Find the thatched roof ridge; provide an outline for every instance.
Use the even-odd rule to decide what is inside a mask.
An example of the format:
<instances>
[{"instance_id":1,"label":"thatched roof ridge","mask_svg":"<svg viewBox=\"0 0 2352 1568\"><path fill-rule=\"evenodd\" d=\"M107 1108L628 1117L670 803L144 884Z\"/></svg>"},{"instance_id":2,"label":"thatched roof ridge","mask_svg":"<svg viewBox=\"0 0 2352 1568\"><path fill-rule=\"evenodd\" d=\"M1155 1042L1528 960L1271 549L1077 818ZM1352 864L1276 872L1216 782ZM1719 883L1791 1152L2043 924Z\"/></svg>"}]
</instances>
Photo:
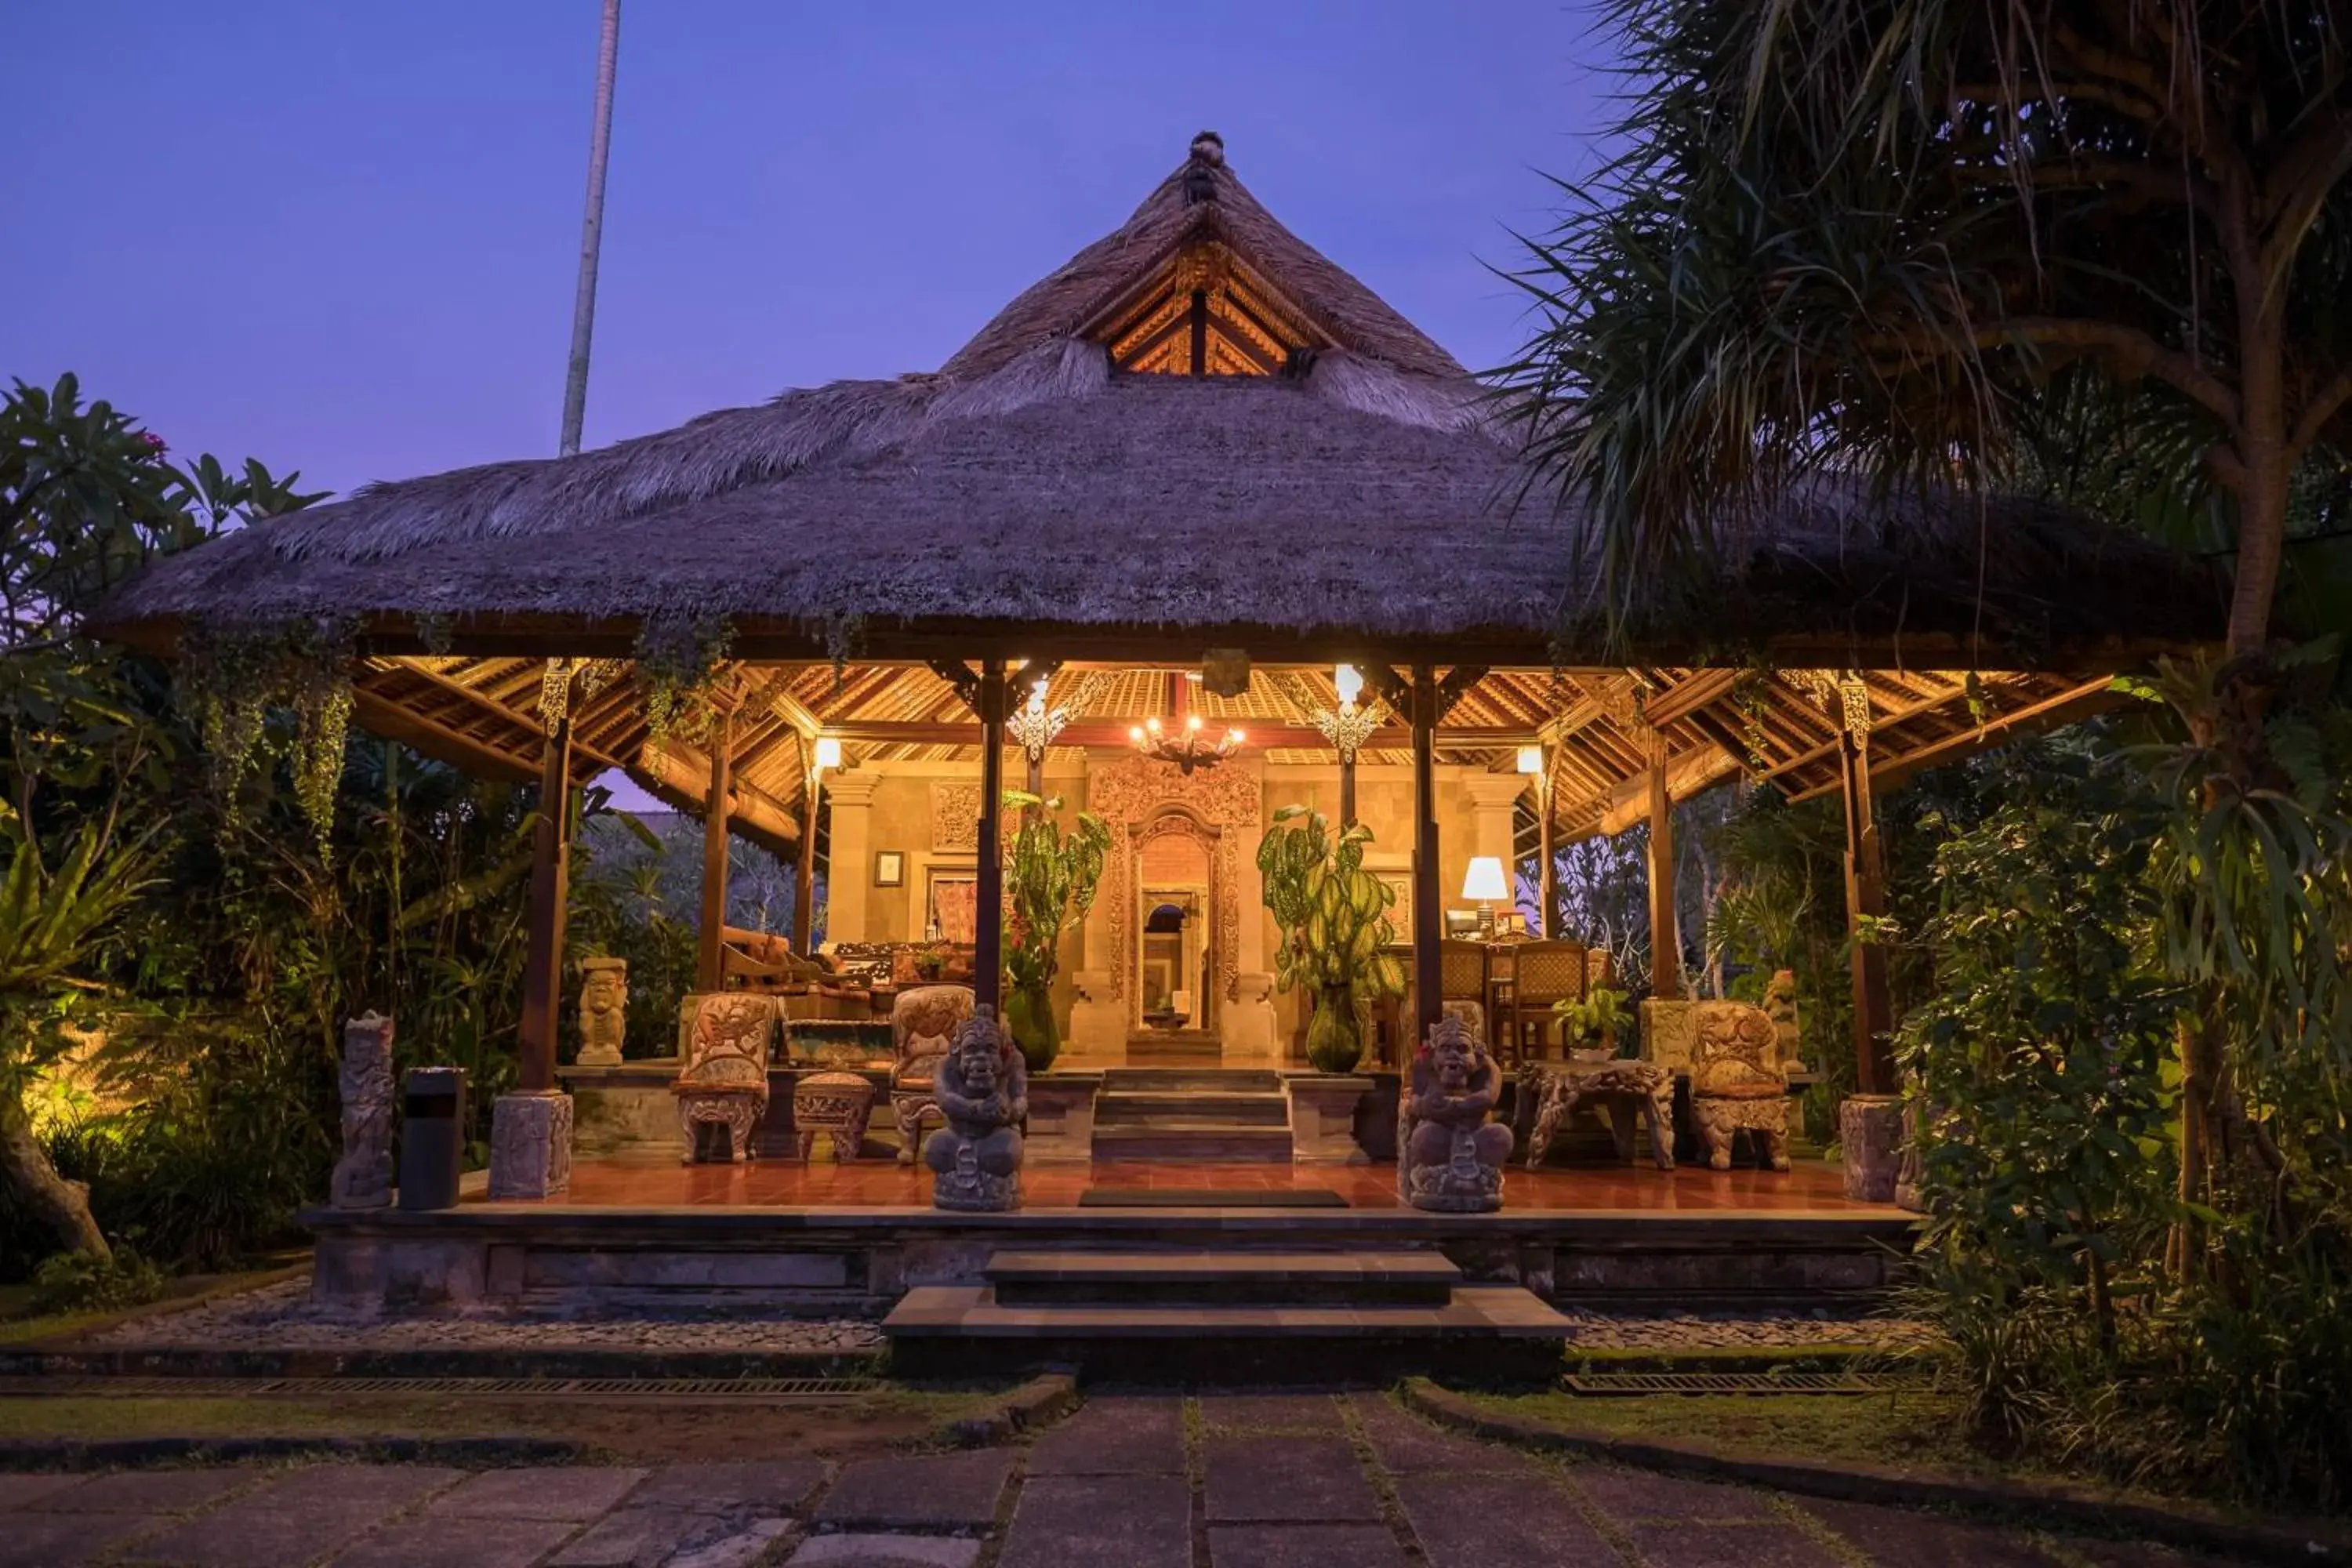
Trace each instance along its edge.
<instances>
[{"instance_id":1,"label":"thatched roof ridge","mask_svg":"<svg viewBox=\"0 0 2352 1568\"><path fill-rule=\"evenodd\" d=\"M1188 243L1211 238L1232 246L1285 291L1337 347L1412 374L1441 378L1467 376L1465 367L1363 284L1287 229L1258 202L1225 163L1221 139L1206 132L1194 141L1192 155L1158 185L1119 228L1090 245L1013 300L941 368L950 376L984 375L1047 340L1076 335L1139 279Z\"/></svg>"}]
</instances>

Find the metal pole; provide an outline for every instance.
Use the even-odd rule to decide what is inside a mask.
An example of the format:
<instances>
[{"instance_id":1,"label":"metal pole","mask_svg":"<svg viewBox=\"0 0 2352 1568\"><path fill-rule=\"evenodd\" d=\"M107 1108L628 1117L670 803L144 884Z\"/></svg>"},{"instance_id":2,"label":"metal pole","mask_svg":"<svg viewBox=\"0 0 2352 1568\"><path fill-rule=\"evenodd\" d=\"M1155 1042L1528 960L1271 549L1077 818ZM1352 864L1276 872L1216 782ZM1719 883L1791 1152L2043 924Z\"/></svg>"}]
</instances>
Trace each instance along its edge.
<instances>
[{"instance_id":1,"label":"metal pole","mask_svg":"<svg viewBox=\"0 0 2352 1568\"><path fill-rule=\"evenodd\" d=\"M561 455L577 454L581 445L592 339L616 64L620 0L604 0L589 173L560 447Z\"/></svg>"}]
</instances>

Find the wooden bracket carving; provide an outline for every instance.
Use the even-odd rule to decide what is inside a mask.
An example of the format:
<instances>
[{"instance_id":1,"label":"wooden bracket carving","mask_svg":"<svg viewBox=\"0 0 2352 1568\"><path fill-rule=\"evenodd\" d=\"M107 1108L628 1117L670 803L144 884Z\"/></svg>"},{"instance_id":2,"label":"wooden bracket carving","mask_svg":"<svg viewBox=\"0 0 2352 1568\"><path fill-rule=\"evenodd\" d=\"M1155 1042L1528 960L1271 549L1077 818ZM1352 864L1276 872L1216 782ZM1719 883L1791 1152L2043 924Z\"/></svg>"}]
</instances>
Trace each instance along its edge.
<instances>
[{"instance_id":1,"label":"wooden bracket carving","mask_svg":"<svg viewBox=\"0 0 2352 1568\"><path fill-rule=\"evenodd\" d=\"M961 700L977 715L979 711L981 679L969 666L957 661L930 660L928 667L951 685Z\"/></svg>"}]
</instances>

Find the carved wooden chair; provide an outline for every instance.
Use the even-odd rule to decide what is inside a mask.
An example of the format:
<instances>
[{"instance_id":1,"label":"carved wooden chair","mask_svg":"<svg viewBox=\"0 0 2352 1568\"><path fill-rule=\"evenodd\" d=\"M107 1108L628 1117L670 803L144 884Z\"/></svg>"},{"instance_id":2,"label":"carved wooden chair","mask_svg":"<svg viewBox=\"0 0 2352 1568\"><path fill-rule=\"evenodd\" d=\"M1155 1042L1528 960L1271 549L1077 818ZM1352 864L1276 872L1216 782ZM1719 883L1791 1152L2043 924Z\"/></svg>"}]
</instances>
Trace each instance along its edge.
<instances>
[{"instance_id":1,"label":"carved wooden chair","mask_svg":"<svg viewBox=\"0 0 2352 1568\"><path fill-rule=\"evenodd\" d=\"M893 1062L890 1087L891 1110L901 1141L898 1163L911 1165L916 1160L923 1121L928 1118L945 1123L938 1103L935 1081L939 1063L948 1051L956 1027L974 1015L974 992L962 984L930 984L901 990L894 1000L892 1015Z\"/></svg>"},{"instance_id":2,"label":"carved wooden chair","mask_svg":"<svg viewBox=\"0 0 2352 1568\"><path fill-rule=\"evenodd\" d=\"M1486 1008L1488 995L1489 955L1486 946L1475 942L1445 940L1439 943L1440 1015L1454 1011L1453 1003L1476 1003L1478 1016L1472 1022L1481 1044L1493 1046L1486 1031Z\"/></svg>"},{"instance_id":3,"label":"carved wooden chair","mask_svg":"<svg viewBox=\"0 0 2352 1568\"><path fill-rule=\"evenodd\" d=\"M751 1136L770 1102L768 1073L778 1036L781 1010L777 997L758 993L737 991L698 994L686 999L680 1072L672 1084L685 1143L684 1162L696 1161L699 1127L709 1123L723 1124L728 1131L731 1163L742 1163L751 1155Z\"/></svg>"},{"instance_id":4,"label":"carved wooden chair","mask_svg":"<svg viewBox=\"0 0 2352 1568\"><path fill-rule=\"evenodd\" d=\"M1688 1067L1694 1120L1709 1148L1709 1164L1717 1171L1729 1169L1734 1133L1744 1127L1762 1144L1765 1160L1777 1172L1791 1168L1787 1151L1789 1066L1783 1058L1780 1027L1764 1009L1737 1001L1705 1001L1690 1004L1691 1049Z\"/></svg>"}]
</instances>

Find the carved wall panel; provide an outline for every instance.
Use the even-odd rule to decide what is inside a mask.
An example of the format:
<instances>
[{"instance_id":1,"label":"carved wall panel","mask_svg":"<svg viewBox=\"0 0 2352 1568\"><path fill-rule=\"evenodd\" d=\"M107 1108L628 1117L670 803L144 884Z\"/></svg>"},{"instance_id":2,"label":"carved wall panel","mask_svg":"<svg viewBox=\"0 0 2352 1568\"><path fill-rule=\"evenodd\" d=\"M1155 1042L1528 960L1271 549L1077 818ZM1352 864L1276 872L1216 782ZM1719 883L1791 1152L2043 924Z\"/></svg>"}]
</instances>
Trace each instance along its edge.
<instances>
[{"instance_id":1,"label":"carved wall panel","mask_svg":"<svg viewBox=\"0 0 2352 1568\"><path fill-rule=\"evenodd\" d=\"M1132 756L1093 769L1088 777L1088 808L1105 820L1114 833L1115 847L1105 889L1114 959L1109 973L1114 994L1127 996L1139 940L1132 906L1138 892L1138 863L1145 839L1168 832L1190 833L1209 848L1212 869L1212 924L1219 992L1228 1002L1238 999L1240 942L1238 845L1246 840L1254 849L1262 818L1262 784L1254 773L1236 768L1210 768L1186 776L1169 765Z\"/></svg>"},{"instance_id":2,"label":"carved wall panel","mask_svg":"<svg viewBox=\"0 0 2352 1568\"><path fill-rule=\"evenodd\" d=\"M976 852L978 837L977 830L982 801L982 787L977 782L950 781L932 783L930 795L932 849L936 851Z\"/></svg>"}]
</instances>

